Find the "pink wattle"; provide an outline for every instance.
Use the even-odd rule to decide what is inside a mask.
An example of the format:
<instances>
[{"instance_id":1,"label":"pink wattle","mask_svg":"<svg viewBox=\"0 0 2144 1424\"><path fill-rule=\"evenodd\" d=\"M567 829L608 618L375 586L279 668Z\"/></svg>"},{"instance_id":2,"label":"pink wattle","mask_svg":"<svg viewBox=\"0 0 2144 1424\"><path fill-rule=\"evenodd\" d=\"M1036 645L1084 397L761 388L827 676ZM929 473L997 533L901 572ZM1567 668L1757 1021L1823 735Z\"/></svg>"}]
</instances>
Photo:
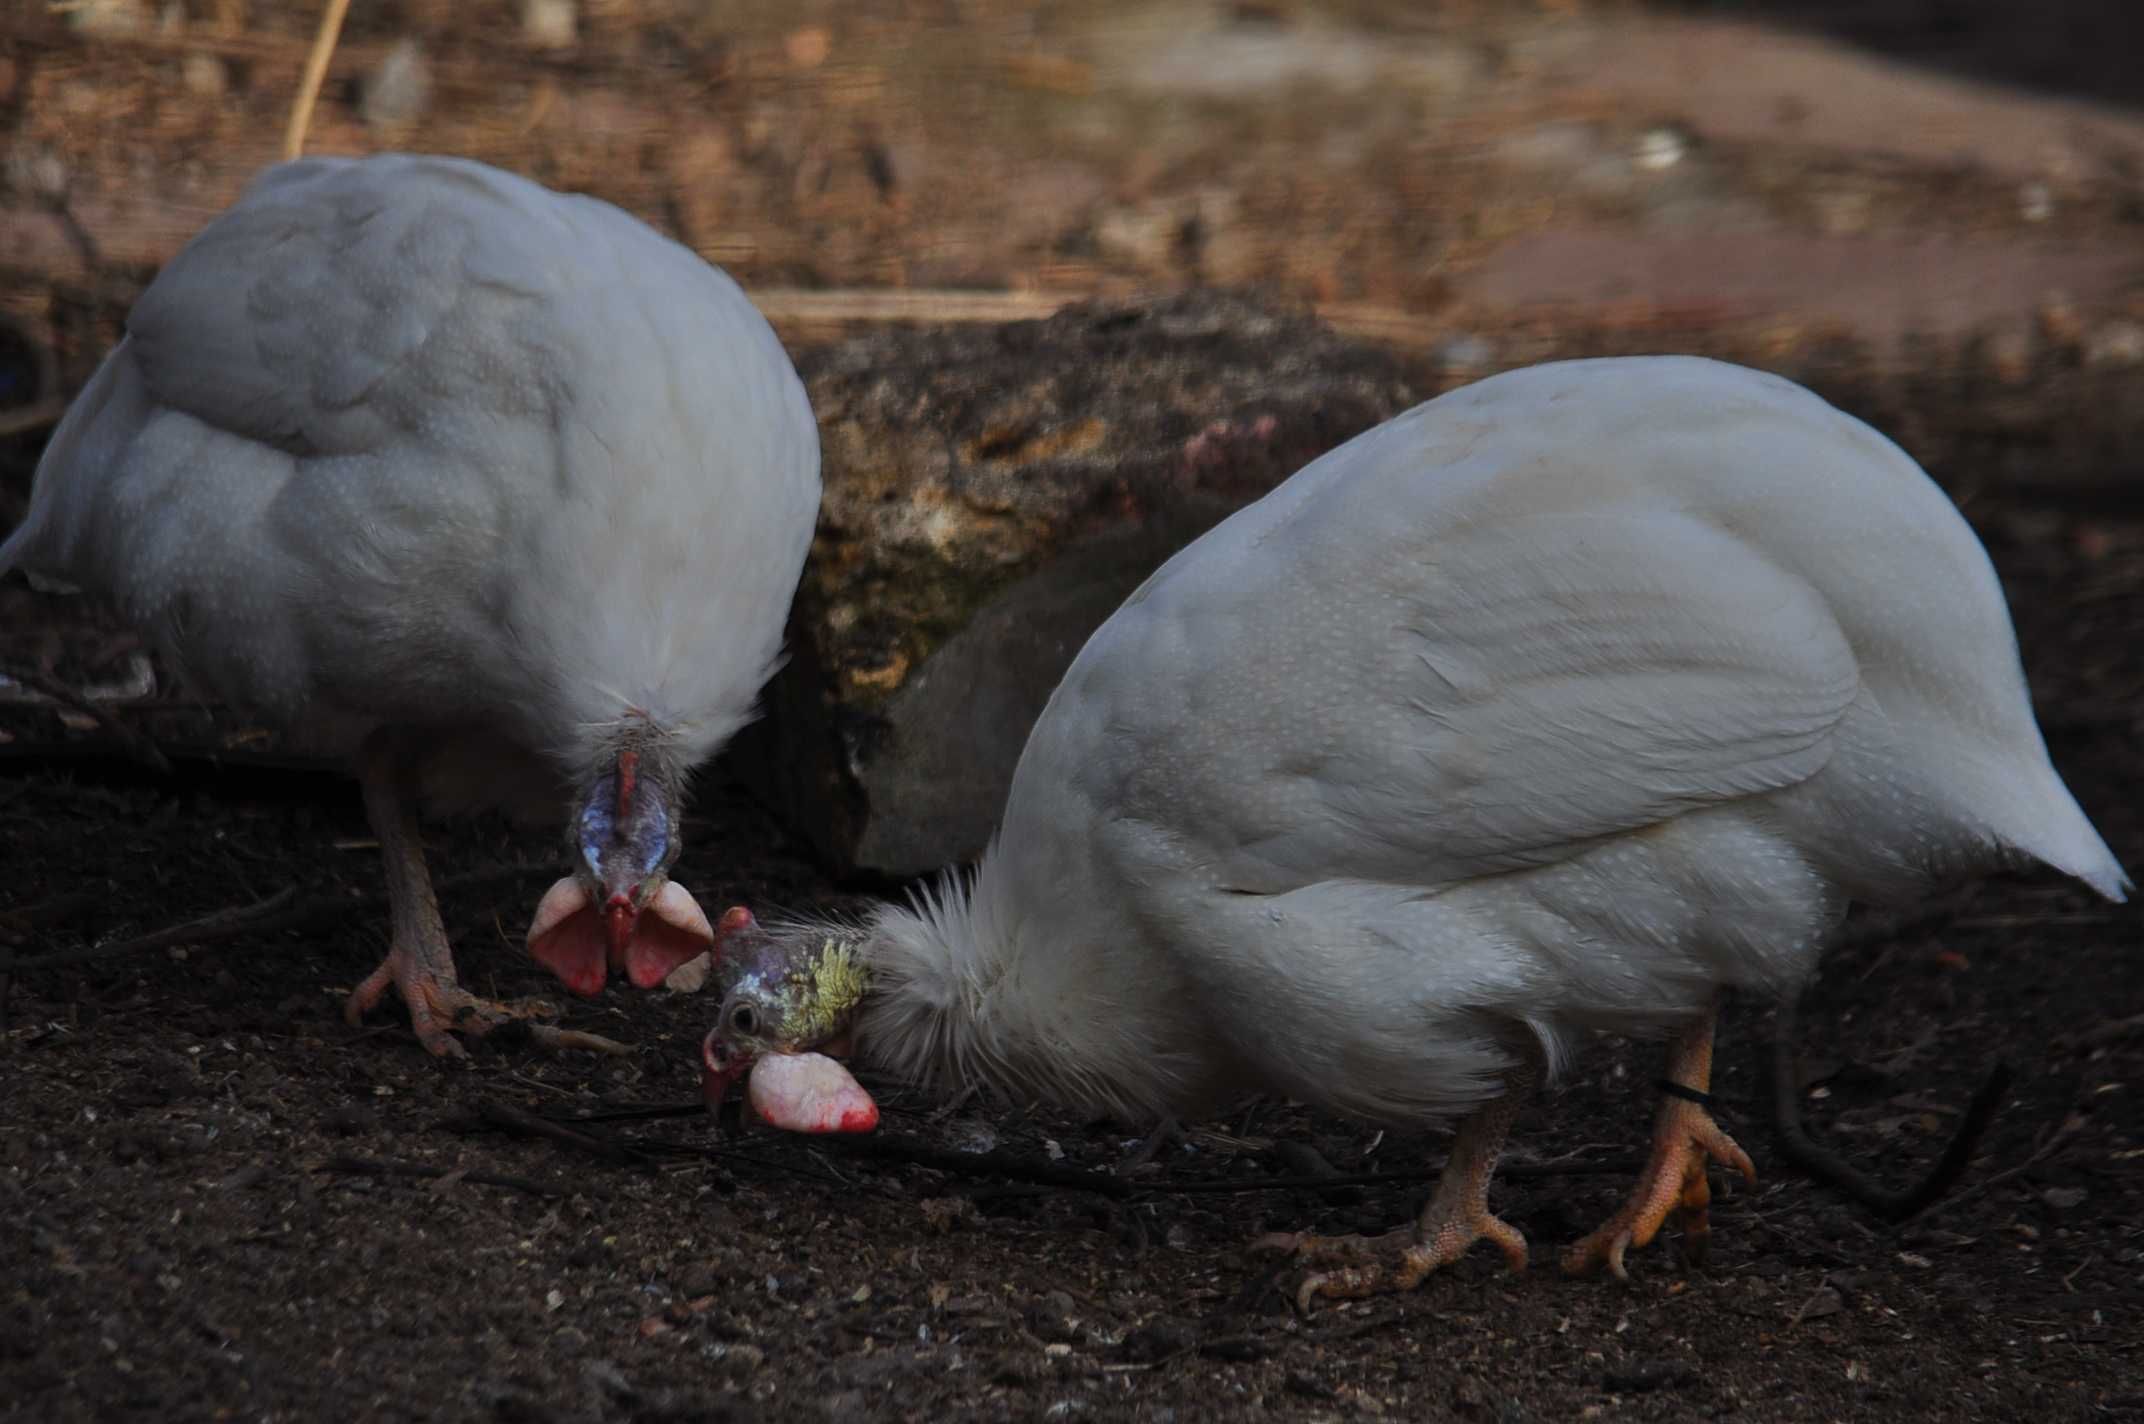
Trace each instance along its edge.
<instances>
[{"instance_id":1,"label":"pink wattle","mask_svg":"<svg viewBox=\"0 0 2144 1424\"><path fill-rule=\"evenodd\" d=\"M565 877L554 883L539 902L526 941L531 956L546 967L572 992L588 998L599 994L606 980L609 951L604 924L589 904L585 891L574 877Z\"/></svg>"},{"instance_id":2,"label":"pink wattle","mask_svg":"<svg viewBox=\"0 0 2144 1424\"><path fill-rule=\"evenodd\" d=\"M672 971L710 949L716 936L694 898L675 882L670 882L635 916L628 905L614 903L598 911L578 879L568 876L555 883L540 900L526 940L529 952L575 994L592 997L601 992L610 969L620 970L636 987L647 989L661 985ZM620 939L620 909L625 912L627 930Z\"/></svg>"},{"instance_id":3,"label":"pink wattle","mask_svg":"<svg viewBox=\"0 0 2144 1424\"><path fill-rule=\"evenodd\" d=\"M811 1134L869 1132L878 1125L879 1113L876 1104L839 1061L817 1053L770 1054L753 1064L747 1090L747 1104L767 1125L786 1131Z\"/></svg>"}]
</instances>

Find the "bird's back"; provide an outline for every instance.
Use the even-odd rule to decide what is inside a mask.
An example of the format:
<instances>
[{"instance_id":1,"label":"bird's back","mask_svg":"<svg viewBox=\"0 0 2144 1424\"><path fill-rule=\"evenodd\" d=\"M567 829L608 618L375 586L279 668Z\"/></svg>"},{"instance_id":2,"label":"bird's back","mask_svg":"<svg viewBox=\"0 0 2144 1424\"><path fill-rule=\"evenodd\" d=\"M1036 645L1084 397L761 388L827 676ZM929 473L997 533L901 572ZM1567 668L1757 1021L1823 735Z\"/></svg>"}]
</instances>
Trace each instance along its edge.
<instances>
[{"instance_id":1,"label":"bird's back","mask_svg":"<svg viewBox=\"0 0 2144 1424\"><path fill-rule=\"evenodd\" d=\"M818 501L817 437L800 384L768 326L726 276L616 209L461 160L402 156L309 161L272 168L168 265L130 313L127 334L62 422L39 468L29 517L0 557L103 593L209 687L336 746L385 721L486 728L570 761L577 731L638 708L673 725L692 751L709 750L743 722L774 656Z\"/></svg>"},{"instance_id":2,"label":"bird's back","mask_svg":"<svg viewBox=\"0 0 2144 1424\"><path fill-rule=\"evenodd\" d=\"M1713 361L1662 357L1563 362L1511 372L1430 402L1334 451L1170 560L1094 635L1045 713L1021 771L1039 805L1048 786L1067 779L1117 806L1153 796L1156 820L1201 825L1209 796L1232 804L1290 780L1314 786L1349 740L1424 745L1473 705L1509 710L1496 692L1550 678L1548 624L1579 645L1619 643L1614 670L1659 679L1630 689L1664 705L1701 636L1741 645L1701 650L1731 675L1705 685L1717 697L1759 692L1737 718L1800 696L1813 754L1703 732L1748 760L1783 755L1782 786L1834 768L1840 725L1857 706L1910 733L1888 747L1893 778L1960 837L1979 834L2113 891L2119 873L2046 762L2001 590L1985 553L1948 498L1892 442L1789 381ZM1331 816L1330 854L1379 830ZM1613 694L1602 667L1573 701ZM1702 707L1659 707L1701 729Z\"/></svg>"},{"instance_id":3,"label":"bird's back","mask_svg":"<svg viewBox=\"0 0 2144 1424\"><path fill-rule=\"evenodd\" d=\"M1705 360L1644 358L1550 364L1493 378L1420 407L1332 452L1174 557L1091 638L1040 718L1016 774L1001 835L975 889L990 923L1024 925L1020 969L1066 991L1149 975L1182 1002L1156 1040L1211 1023L1207 1060L1251 1065L1264 1085L1377 1117L1459 1108L1489 1092L1508 1057L1494 1023L1530 1022L1551 1049L1576 1026L1664 1031L1726 982L1778 989L1800 978L1849 897L1886 898L2024 853L2119 897L2128 882L2050 765L2031 710L2006 609L1987 557L1950 502L1894 444L1787 381Z\"/></svg>"}]
</instances>

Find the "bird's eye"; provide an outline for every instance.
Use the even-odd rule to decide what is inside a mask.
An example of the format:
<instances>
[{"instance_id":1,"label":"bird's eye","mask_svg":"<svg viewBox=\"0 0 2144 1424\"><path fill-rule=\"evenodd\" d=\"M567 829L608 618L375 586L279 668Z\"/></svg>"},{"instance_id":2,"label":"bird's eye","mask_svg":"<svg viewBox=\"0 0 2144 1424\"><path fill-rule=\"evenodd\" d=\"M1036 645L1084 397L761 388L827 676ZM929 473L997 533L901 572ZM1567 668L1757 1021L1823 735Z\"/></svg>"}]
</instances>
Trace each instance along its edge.
<instances>
[{"instance_id":1,"label":"bird's eye","mask_svg":"<svg viewBox=\"0 0 2144 1424\"><path fill-rule=\"evenodd\" d=\"M739 1005L733 1011L731 1017L731 1027L733 1032L742 1035L751 1035L757 1032L758 1024L758 1015L750 1005Z\"/></svg>"}]
</instances>

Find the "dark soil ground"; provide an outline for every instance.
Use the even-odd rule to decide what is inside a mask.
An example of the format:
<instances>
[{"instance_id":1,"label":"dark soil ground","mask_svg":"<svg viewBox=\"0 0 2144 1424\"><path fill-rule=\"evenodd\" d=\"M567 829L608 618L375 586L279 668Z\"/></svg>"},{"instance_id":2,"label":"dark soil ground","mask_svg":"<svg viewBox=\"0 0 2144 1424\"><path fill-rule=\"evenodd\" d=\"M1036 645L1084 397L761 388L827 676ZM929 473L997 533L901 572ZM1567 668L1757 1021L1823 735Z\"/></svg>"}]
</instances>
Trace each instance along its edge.
<instances>
[{"instance_id":1,"label":"dark soil ground","mask_svg":"<svg viewBox=\"0 0 2144 1424\"><path fill-rule=\"evenodd\" d=\"M1382 1229L1416 1208L1444 1139L1374 1132L1279 1105L1199 1129L1145 1172L1127 1169L1133 1132L998 1104L943 1112L887 1084L879 1147L715 1133L698 1109L695 1045L711 1007L703 997L611 991L567 1020L636 1045L622 1060L488 1043L459 1066L426 1058L396 1013L348 1030L339 1000L382 951L373 851L352 789L331 775L185 762L167 779L108 754L63 753L49 708L0 711L0 951L27 958L125 938L294 890L307 925L18 973L6 990L0 1194L0 1406L12 1418L663 1420L781 1418L1400 1418L2097 1419L2144 1416L2144 974L2135 915L2046 877L1987 881L1896 925L1862 924L1829 959L1803 1010L1800 1046L1813 1131L1894 1184L1923 1171L1993 1062L2015 1065L2016 1090L1951 1196L1901 1228L1794 1174L1773 1149L1752 1066L1770 1038L1763 1006L1740 1005L1727 1024L1721 1089L1764 1174L1759 1188L1721 1187L1709 1270L1685 1270L1666 1241L1636 1257L1632 1284L1561 1279L1553 1253L1609 1212L1643 1143L1655 1049L1605 1044L1517 1132L1512 1161L1557 1169L1503 1180L1494 1201L1533 1241L1535 1267L1514 1278L1485 1250L1408 1296L1293 1313L1283 1272L1240 1249L1262 1228ZM1968 505L2006 578L2055 758L2128 865L2142 866L2144 526L2010 502ZM554 851L549 838L482 822L439 825L432 859L451 886L444 903L468 981L507 996L554 989L516 942ZM700 799L681 876L708 900L797 906L840 893L752 804L715 786ZM85 634L79 608L16 588L0 591L10 661L64 644L71 669L124 643ZM592 1142L528 1136L528 1119L573 1123ZM1371 1185L1267 1185L1330 1168ZM949 1154L928 1166L897 1153L903 1143ZM1099 1173L1100 1191L1048 1176Z\"/></svg>"},{"instance_id":2,"label":"dark soil ground","mask_svg":"<svg viewBox=\"0 0 2144 1424\"><path fill-rule=\"evenodd\" d=\"M1634 1257L1632 1284L1561 1279L1558 1250L1614 1207L1646 1139L1657 1048L1604 1042L1521 1123L1493 1203L1533 1241L1535 1266L1521 1277L1484 1249L1407 1297L1293 1310L1285 1271L1241 1248L1260 1231L1380 1229L1408 1218L1426 1193L1445 1140L1386 1134L1277 1104L1195 1129L1148 1169L1130 1166L1137 1130L994 1103L949 1110L874 1083L887 1121L876 1140L716 1137L697 1100L705 998L613 989L565 1020L631 1042L629 1058L549 1054L494 1040L463 1064L430 1060L396 1011L344 1026L340 1001L385 945L375 851L352 787L242 742L213 759L180 758L172 775L130 761L49 709L0 699L0 1417L66 1419L2144 1419L2144 948L2139 913L2043 876L1987 880L1903 920L1855 923L1801 1007L1801 1087L1812 1133L1871 1172L1898 1184L1934 1161L1973 1091L1999 1061L2015 1089L1950 1195L1896 1227L1796 1173L1773 1147L1754 1062L1769 1052L1769 1005L1737 1004L1717 1085L1763 1176L1755 1190L1717 1177L1710 1266L1686 1269L1667 1240ZM1914 430L1887 423L1965 502L2008 584L2025 656L2056 763L2131 871L2144 869L2144 521L2135 516L2137 378L2097 375L2106 398L2058 410L2021 388L1989 392L1929 375ZM709 229L757 234L718 256L757 281L968 281L1059 253L1088 218L1039 201L1035 231L968 212L967 154L937 131L894 126L911 220L858 164L813 168L851 112L810 97L771 110L747 162L644 147L722 199ZM135 51L13 42L9 117L93 177L108 168L106 198L187 168L245 131L266 152L287 101L281 69L196 99L202 132L171 136L142 116L185 108L177 82L142 61L136 113L96 68ZM1323 184L1286 146L1329 126L1314 115L1245 147L1224 125L1203 139L1283 190L1249 184L1238 268L1291 291L1429 301L1411 286L1420 214L1474 212L1473 190L1438 187L1409 205L1340 222L1354 179ZM1690 6L1846 33L1940 70L2135 104L2134 7L2044 6L2073 18L2009 25L2010 8L1896 3ZM431 831L444 908L467 983L503 995L554 993L518 943L537 892L557 872L549 833L464 821ZM698 801L679 875L707 903L808 906L865 888L835 883L742 794L714 775ZM593 182L620 165L603 125L571 106L512 108L492 57L456 70L445 47L435 146L500 158L491 128L560 149L531 171ZM103 632L71 601L0 586L0 662L109 682L126 671L125 635ZM71 380L109 339L109 311L20 286L0 293L61 341ZM160 948L6 972L9 961L105 946L291 893L270 907L282 928L167 937ZM2137 206L2094 189L2059 209L2056 223L2133 244ZM384 44L395 24L509 7L360 6L351 45ZM168 705L128 714L174 745L229 741L230 727ZM1927 220L1971 229L1987 193L2015 207L2012 177L1960 183ZM2068 449L2102 491L2091 508L2042 479L2049 449ZM0 512L20 504L34 448L0 440ZM315 133L350 147L365 136L339 87ZM95 234L124 266L155 254L129 248L130 208ZM877 63L899 48L846 30L835 35L840 81L852 49ZM311 21L255 4L295 53ZM588 4L592 34L624 29L632 5ZM1139 183L1083 202L1140 217ZM1135 277L1175 271L1184 243L1169 237ZM634 60L634 83L687 82Z\"/></svg>"}]
</instances>

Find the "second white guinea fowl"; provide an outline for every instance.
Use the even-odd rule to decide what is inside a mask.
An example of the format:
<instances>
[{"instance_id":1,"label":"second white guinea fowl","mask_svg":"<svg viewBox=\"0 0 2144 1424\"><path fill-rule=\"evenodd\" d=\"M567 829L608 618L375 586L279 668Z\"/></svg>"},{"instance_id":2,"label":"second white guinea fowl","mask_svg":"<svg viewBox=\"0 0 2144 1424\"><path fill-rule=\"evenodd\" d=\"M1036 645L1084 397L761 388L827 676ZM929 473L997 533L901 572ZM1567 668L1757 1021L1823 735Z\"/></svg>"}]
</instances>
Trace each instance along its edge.
<instances>
[{"instance_id":1,"label":"second white guinea fowl","mask_svg":"<svg viewBox=\"0 0 2144 1424\"><path fill-rule=\"evenodd\" d=\"M2052 767L2033 716L2006 607L1985 552L1944 494L1889 440L1786 380L1706 360L1662 357L1556 363L1499 375L1416 408L1331 452L1167 561L1092 637L1047 704L1019 761L999 835L973 876L853 924L736 925L724 938L726 998L703 1050L711 1100L769 1056L825 1047L942 1087L978 1084L1125 1117L1194 1116L1254 1089L1391 1125L1464 1117L1448 1168L1413 1232L1367 1254L1358 1242L1281 1237L1315 1267L1302 1299L1410 1286L1485 1236L1523 1266L1525 1241L1488 1210L1486 1192L1506 1128L1589 1030L1670 1038L1669 1077L1700 1096L1708 1088L1716 995L1725 987L1794 993L1851 900L1894 901L1941 880L2022 859L2042 861L2119 900L2128 880ZM1679 1207L1701 1218L1707 1157L1751 1170L1699 1101L1670 1097L1659 1111L1650 1161L1626 1207L1564 1256L1570 1270L1614 1269ZM782 1074L754 1103L775 1125L828 1131L868 1115L823 1069Z\"/></svg>"},{"instance_id":2,"label":"second white guinea fowl","mask_svg":"<svg viewBox=\"0 0 2144 1424\"><path fill-rule=\"evenodd\" d=\"M19 565L104 594L195 682L284 726L296 744L354 757L384 859L393 918L390 953L347 1004L352 1021L394 984L427 1048L458 1053L451 1031L482 1031L522 1011L461 990L418 840L415 802L567 811L572 867L537 907L528 947L576 992L595 993L614 967L645 987L707 947L713 932L692 896L666 876L680 848L680 806L688 774L747 722L777 655L820 496L818 435L799 379L768 325L728 277L618 209L470 161L395 155L272 167L167 265L130 312L126 335L70 409L41 460L26 522L0 549L0 571Z\"/></svg>"}]
</instances>

